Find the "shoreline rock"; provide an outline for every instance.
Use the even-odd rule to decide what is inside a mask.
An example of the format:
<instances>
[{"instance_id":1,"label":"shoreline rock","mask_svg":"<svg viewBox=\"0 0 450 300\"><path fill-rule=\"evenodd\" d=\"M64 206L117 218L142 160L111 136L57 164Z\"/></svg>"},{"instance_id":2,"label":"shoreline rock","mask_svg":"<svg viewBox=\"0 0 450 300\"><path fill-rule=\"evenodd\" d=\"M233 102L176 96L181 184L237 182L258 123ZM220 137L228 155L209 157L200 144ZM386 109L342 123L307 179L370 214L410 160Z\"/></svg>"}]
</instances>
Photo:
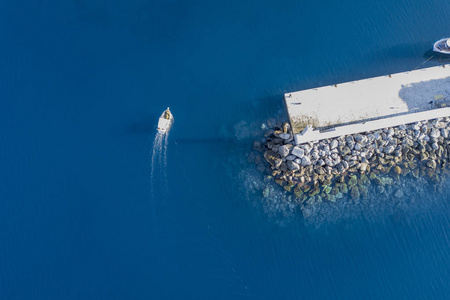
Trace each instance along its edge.
<instances>
[{"instance_id":1,"label":"shoreline rock","mask_svg":"<svg viewBox=\"0 0 450 300\"><path fill-rule=\"evenodd\" d=\"M441 181L441 177L450 174L450 141L449 137L450 125L450 118L440 118L372 131L312 142L295 146L291 128L288 123L277 125L265 133L265 142L254 142L253 149L260 152L264 151L265 168L259 165L257 169L270 175L272 180L284 188L288 193L292 193L296 202L302 206L311 205L325 201L333 202L347 194L355 201L368 196L368 189L371 185L376 187L378 193L386 193L388 187L394 185L396 179L407 176L417 179L425 176L429 178L433 184L438 185ZM398 198L403 197L403 193L397 189L394 196Z\"/></svg>"}]
</instances>

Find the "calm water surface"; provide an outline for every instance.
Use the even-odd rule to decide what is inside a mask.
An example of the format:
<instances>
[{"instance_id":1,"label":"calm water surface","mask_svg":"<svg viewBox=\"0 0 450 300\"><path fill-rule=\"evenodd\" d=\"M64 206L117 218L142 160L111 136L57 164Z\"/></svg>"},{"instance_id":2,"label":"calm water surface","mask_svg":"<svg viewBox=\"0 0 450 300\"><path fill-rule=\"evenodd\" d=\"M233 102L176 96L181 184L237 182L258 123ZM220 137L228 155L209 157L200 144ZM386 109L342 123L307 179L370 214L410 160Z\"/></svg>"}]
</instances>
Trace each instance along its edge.
<instances>
[{"instance_id":1,"label":"calm water surface","mask_svg":"<svg viewBox=\"0 0 450 300\"><path fill-rule=\"evenodd\" d=\"M381 1L251 1L124 1L120 0L26 1L3 1L0 11L0 122L1 126L0 267L0 299L448 299L450 270L448 187L441 193L432 192L417 205L400 209L375 203L370 212L340 210L328 219L305 223L299 211L283 213L281 195L268 206L261 203L261 194L248 191L265 184L244 157L254 139L261 139L260 124L271 117L283 118L282 94L286 92L413 69L425 61L424 55L436 39L450 35L450 2L441 0ZM176 120L169 137L152 158L157 118L170 105ZM438 65L433 59L421 66Z\"/></svg>"}]
</instances>

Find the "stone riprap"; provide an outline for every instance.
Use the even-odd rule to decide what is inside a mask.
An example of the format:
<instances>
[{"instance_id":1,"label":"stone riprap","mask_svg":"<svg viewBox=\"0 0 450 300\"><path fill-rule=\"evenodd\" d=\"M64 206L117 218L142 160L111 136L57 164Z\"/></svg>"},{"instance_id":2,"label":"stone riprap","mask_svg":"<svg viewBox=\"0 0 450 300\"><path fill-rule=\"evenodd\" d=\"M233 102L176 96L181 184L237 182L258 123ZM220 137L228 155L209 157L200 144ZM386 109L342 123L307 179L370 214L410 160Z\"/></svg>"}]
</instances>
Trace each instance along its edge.
<instances>
[{"instance_id":1,"label":"stone riprap","mask_svg":"<svg viewBox=\"0 0 450 300\"><path fill-rule=\"evenodd\" d=\"M450 137L450 118L446 117L382 129L374 131L338 137L295 146L292 131L288 123L274 128L265 133L265 145L255 141L254 149L262 152L268 165L263 166L260 157L256 162L259 170L267 173L267 178L273 179L287 191L293 193L297 202L303 205L313 204L325 200L333 202L349 193L352 199L356 201L368 195L368 186L376 186L379 193L383 193L401 176L411 176L415 178L426 176L430 178L432 183L438 185L443 175L449 174ZM397 190L393 196L402 197L401 191Z\"/></svg>"}]
</instances>

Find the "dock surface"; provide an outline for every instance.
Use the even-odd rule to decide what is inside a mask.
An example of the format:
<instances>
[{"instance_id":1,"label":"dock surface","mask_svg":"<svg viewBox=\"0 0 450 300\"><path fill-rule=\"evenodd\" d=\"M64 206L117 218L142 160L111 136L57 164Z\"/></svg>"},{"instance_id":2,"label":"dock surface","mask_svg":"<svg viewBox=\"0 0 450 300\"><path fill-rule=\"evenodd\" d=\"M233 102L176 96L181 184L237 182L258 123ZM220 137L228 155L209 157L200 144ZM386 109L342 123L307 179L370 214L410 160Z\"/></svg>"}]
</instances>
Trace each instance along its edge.
<instances>
[{"instance_id":1,"label":"dock surface","mask_svg":"<svg viewBox=\"0 0 450 300\"><path fill-rule=\"evenodd\" d=\"M308 124L317 129L323 129L349 125L354 125L351 131L359 131L358 126L365 122L408 114L434 110L443 107L450 106L450 65L443 65L434 67L366 79L316 88L285 94L284 98L289 118L294 134L300 133ZM414 117L408 117L408 121L415 122ZM424 118L419 113L418 118ZM388 121L389 124L398 122ZM376 122L375 128L380 125ZM400 117L397 121L402 122ZM361 128L361 132L366 130ZM316 138L321 136L316 134ZM400 124L389 125L395 126Z\"/></svg>"}]
</instances>

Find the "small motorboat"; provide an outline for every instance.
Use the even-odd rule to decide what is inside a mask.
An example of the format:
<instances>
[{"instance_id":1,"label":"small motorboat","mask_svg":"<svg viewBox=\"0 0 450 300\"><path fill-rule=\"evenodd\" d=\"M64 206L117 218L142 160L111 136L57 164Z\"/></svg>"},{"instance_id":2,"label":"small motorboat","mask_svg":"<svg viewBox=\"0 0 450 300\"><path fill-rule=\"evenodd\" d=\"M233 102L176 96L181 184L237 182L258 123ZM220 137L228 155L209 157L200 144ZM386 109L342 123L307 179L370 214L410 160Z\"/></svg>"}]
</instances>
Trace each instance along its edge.
<instances>
[{"instance_id":1,"label":"small motorboat","mask_svg":"<svg viewBox=\"0 0 450 300\"><path fill-rule=\"evenodd\" d=\"M444 54L450 54L450 38L443 38L434 43L433 47L433 51L436 52Z\"/></svg>"},{"instance_id":2,"label":"small motorboat","mask_svg":"<svg viewBox=\"0 0 450 300\"><path fill-rule=\"evenodd\" d=\"M159 118L157 130L160 134L164 134L168 132L172 124L174 119L172 114L170 111L169 106L162 114L160 118Z\"/></svg>"}]
</instances>

